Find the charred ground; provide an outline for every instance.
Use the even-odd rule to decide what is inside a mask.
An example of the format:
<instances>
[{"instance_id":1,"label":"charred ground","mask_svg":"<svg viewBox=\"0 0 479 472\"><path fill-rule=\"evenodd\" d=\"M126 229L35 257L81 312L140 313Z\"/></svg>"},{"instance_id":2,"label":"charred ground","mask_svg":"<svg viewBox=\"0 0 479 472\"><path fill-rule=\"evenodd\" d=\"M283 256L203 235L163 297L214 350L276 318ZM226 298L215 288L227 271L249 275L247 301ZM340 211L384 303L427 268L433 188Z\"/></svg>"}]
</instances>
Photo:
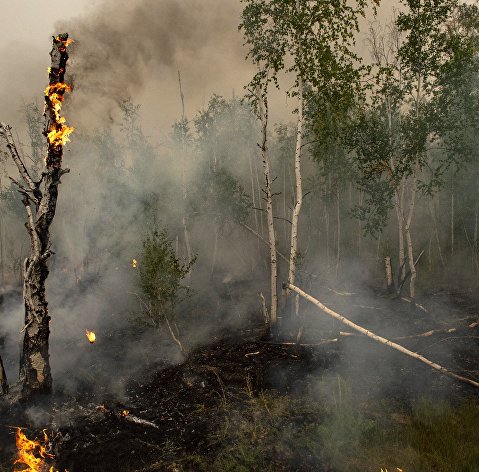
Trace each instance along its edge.
<instances>
[{"instance_id":1,"label":"charred ground","mask_svg":"<svg viewBox=\"0 0 479 472\"><path fill-rule=\"evenodd\" d=\"M290 470L307 471L378 470L382 467L401 467L405 470L477 470L478 457L468 425L479 418L477 392L471 387L453 381L410 359L359 336L337 336L342 328L304 305L308 337L302 339L302 345L271 343L262 339L263 329L259 315L251 316L240 330L224 330L213 335L210 343L194 348L180 361L152 356L143 367L116 384L126 386L116 390L106 377L122 377L121 360L125 342L141 342L141 330L117 331L104 340L96 355L83 360L73 374L84 380L76 393L60 384L49 401L2 408L2 458L5 470L10 470L15 451L13 426L22 425L34 436L46 427L53 433L52 444L58 470L78 471L229 470ZM411 309L409 304L372 290L339 295L323 287L321 299L336 310L346 313L355 321L387 337L404 337L438 329L447 331L429 336L397 341L465 376L477 377L479 350L475 328L468 327L479 319L479 302L471 292L431 292L426 299L427 312ZM117 358L118 369L111 369L111 363L105 361L105 351ZM469 452L457 451L446 430ZM447 452L436 443L441 436L449 443ZM453 428L461 419L460 433ZM448 468L453 462L458 469ZM329 341L318 345L320 339Z\"/></svg>"}]
</instances>

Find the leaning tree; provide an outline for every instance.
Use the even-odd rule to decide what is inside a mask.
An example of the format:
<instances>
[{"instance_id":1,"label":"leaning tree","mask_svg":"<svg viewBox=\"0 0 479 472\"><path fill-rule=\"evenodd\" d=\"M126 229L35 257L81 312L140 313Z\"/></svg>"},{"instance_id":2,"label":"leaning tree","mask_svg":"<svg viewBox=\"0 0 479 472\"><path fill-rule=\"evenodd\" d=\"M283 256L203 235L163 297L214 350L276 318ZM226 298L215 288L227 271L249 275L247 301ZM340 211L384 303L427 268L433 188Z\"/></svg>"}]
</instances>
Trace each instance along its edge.
<instances>
[{"instance_id":1,"label":"leaning tree","mask_svg":"<svg viewBox=\"0 0 479 472\"><path fill-rule=\"evenodd\" d=\"M20 361L20 384L23 397L38 393L50 393L52 388L52 379L49 358L49 325L50 319L45 292L45 283L49 273L47 261L52 254L50 238L50 228L55 214L58 194L58 188L63 174L68 173L70 169L62 169L63 146L68 140L73 128L67 126L60 113L65 93L72 88L65 83L65 74L68 57L67 47L71 41L66 33L53 37L53 47L50 53L51 63L49 70L49 84L45 90L44 127L43 133L47 140L48 153L45 159L45 167L39 180L34 180L22 159L12 135L11 126L0 122L0 135L4 140L9 153L20 174L20 180L11 179L22 196L22 202L26 210L27 220L25 224L30 238L31 254L25 260L23 266L23 291L25 310L25 318L23 346Z\"/></svg>"}]
</instances>

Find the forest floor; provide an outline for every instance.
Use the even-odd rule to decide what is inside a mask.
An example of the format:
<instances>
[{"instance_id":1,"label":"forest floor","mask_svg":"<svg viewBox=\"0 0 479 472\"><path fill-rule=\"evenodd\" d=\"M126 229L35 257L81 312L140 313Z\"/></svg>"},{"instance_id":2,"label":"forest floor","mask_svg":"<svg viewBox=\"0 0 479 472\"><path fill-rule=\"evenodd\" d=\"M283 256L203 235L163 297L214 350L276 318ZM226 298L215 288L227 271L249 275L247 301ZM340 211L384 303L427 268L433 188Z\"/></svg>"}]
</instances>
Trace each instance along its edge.
<instances>
[{"instance_id":1,"label":"forest floor","mask_svg":"<svg viewBox=\"0 0 479 472\"><path fill-rule=\"evenodd\" d=\"M29 436L40 437L43 427L50 431L55 470L72 472L121 471L353 471L458 472L479 471L479 390L442 375L417 361L361 336L339 336L339 331L350 331L305 304L304 345L276 344L261 340L262 328L254 320L241 330L228 330L212 338L210 343L193 349L182 362L172 365L160 360L149 364L127 380L124 392L91 393L88 389L75 395L57 392L48 400L36 405L5 407L0 412L0 471L11 471L15 454L14 425L22 425ZM471 292L432 292L423 298L427 311L410 309L410 304L373 291L343 295L324 289L319 298L332 308L380 335L394 338L454 327L459 330L418 338L397 340L400 344L465 376L479 378L479 328L468 328L479 319L479 302ZM319 339L338 339L317 346Z\"/></svg>"}]
</instances>

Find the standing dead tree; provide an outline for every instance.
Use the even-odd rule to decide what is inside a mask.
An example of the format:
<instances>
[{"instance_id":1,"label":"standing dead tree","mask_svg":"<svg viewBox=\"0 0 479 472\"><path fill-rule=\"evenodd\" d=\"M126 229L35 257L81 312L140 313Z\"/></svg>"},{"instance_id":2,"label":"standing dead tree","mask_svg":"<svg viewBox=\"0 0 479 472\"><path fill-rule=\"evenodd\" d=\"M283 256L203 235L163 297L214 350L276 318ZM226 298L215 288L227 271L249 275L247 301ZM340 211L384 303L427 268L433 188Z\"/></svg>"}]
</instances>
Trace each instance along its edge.
<instances>
[{"instance_id":1,"label":"standing dead tree","mask_svg":"<svg viewBox=\"0 0 479 472\"><path fill-rule=\"evenodd\" d=\"M74 129L65 125L65 118L60 116L61 108L65 92L72 90L65 82L65 74L68 57L67 46L71 41L66 33L53 37L53 46L51 52L51 66L49 70L49 84L45 91L45 106L44 110L45 124L43 133L47 139L48 147L48 154L45 160L45 167L38 182L33 180L20 156L9 125L0 122L0 135L5 140L8 151L19 172L22 182L11 178L21 194L27 217L26 227L30 237L31 253L25 260L23 266L23 291L25 310L25 318L23 346L20 361L20 380L22 395L27 396L37 393L50 393L52 388L52 379L49 358L49 325L50 319L45 292L45 283L49 273L47 261L52 254L50 239L50 227L55 214L58 194L58 187L62 176L70 170L62 168L63 147Z\"/></svg>"}]
</instances>

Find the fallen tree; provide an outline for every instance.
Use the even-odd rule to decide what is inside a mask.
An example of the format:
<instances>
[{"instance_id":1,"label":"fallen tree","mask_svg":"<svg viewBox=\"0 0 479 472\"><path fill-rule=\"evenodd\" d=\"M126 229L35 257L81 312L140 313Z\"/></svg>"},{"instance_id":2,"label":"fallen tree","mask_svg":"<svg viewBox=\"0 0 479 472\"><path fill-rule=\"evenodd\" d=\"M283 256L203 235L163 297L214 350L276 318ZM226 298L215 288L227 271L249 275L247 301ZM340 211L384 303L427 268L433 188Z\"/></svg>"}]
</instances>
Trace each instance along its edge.
<instances>
[{"instance_id":1,"label":"fallen tree","mask_svg":"<svg viewBox=\"0 0 479 472\"><path fill-rule=\"evenodd\" d=\"M70 169L62 169L63 147L74 128L66 126L64 118L59 115L65 92L71 89L64 81L68 55L66 51L69 43L68 34L61 34L53 38L53 45L51 53L51 66L49 70L49 84L45 91L45 124L43 133L47 140L48 151L43 172L39 181L34 181L21 158L9 125L0 122L0 136L5 140L8 151L19 172L23 183L11 178L21 194L27 217L26 227L30 237L31 253L23 262L23 291L25 310L24 336L20 362L20 382L23 397L36 393L50 393L52 388L52 380L49 359L49 327L50 319L45 292L45 283L49 273L47 261L52 254L50 239L50 227L55 215L60 179Z\"/></svg>"},{"instance_id":2,"label":"fallen tree","mask_svg":"<svg viewBox=\"0 0 479 472\"><path fill-rule=\"evenodd\" d=\"M314 305L327 314L353 329L381 344L388 346L421 362L449 377L469 384L475 387L479 388L479 382L454 373L448 370L442 366L427 359L419 354L409 350L398 344L375 334L368 330L354 323L340 314L332 310L313 297L294 285L285 282L284 287L293 291Z\"/></svg>"}]
</instances>

